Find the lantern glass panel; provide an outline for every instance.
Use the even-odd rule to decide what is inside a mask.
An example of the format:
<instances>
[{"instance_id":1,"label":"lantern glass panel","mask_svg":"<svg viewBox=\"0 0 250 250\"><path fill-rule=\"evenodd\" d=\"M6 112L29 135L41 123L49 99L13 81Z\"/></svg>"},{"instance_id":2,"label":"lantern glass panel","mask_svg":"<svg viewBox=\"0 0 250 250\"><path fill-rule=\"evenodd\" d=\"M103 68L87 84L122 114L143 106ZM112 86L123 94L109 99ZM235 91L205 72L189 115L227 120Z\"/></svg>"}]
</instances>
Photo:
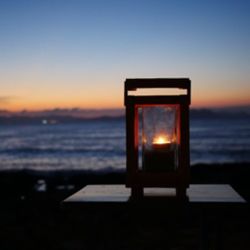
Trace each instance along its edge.
<instances>
[{"instance_id":1,"label":"lantern glass panel","mask_svg":"<svg viewBox=\"0 0 250 250\"><path fill-rule=\"evenodd\" d=\"M179 109L178 105L163 105L159 106L146 106L142 108L142 170L149 172L165 172L177 170L178 166L179 130L179 121L178 117Z\"/></svg>"}]
</instances>

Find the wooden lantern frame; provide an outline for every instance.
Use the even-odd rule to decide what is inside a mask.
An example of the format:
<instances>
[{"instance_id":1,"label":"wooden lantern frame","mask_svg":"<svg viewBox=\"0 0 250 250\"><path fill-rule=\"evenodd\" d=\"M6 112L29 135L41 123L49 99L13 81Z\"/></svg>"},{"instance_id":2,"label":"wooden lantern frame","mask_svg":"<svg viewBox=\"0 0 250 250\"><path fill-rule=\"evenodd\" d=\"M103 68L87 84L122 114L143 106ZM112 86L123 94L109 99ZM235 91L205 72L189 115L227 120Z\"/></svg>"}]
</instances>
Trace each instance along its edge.
<instances>
[{"instance_id":1,"label":"wooden lantern frame","mask_svg":"<svg viewBox=\"0 0 250 250\"><path fill-rule=\"evenodd\" d=\"M177 196L185 196L189 183L190 169L189 136L189 107L191 100L191 83L189 79L185 78L160 78L156 79L125 79L124 99L126 108L126 149L127 157L126 168L127 172L126 183L126 187L130 187L132 192L132 196L143 196L143 187L171 187L176 188L176 192ZM178 105L178 132L180 136L179 140L178 167L174 172L163 172L159 173L143 171L139 169L138 153L139 139L139 123L138 110L140 107L151 106L167 105ZM129 91L134 91L140 88L144 89L153 88L166 88L182 89L186 90L186 95L148 95L144 96L138 95L129 95Z\"/></svg>"}]
</instances>

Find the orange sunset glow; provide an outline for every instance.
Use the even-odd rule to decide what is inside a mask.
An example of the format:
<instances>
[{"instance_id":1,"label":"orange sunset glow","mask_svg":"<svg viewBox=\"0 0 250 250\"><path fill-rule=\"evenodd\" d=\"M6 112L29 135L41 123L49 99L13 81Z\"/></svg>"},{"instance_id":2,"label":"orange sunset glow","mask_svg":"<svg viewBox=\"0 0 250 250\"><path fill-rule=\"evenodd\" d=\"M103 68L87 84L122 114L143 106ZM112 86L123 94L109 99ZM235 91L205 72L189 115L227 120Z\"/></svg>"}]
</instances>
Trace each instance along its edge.
<instances>
[{"instance_id":1,"label":"orange sunset glow","mask_svg":"<svg viewBox=\"0 0 250 250\"><path fill-rule=\"evenodd\" d=\"M223 11L216 16L211 5L204 9L200 5L202 18L198 18L191 5L184 4L170 8L163 0L157 4L153 3L142 5L130 2L127 7L123 4L99 8L96 4L79 3L77 8L65 2L60 4L53 9L49 8L46 3L34 4L21 9L17 6L13 5L2 6L1 10L6 11L0 17L1 22L6 24L5 28L0 28L1 34L0 46L1 50L0 65L0 109L16 111L21 110L36 110L60 108L101 108L123 108L123 84L126 78L162 78L179 77L190 78L192 85L192 104L194 108L250 105L249 44L249 17L242 14L232 17L232 12L227 12L230 6L224 6ZM32 13L36 13L35 19Z\"/></svg>"},{"instance_id":2,"label":"orange sunset glow","mask_svg":"<svg viewBox=\"0 0 250 250\"><path fill-rule=\"evenodd\" d=\"M95 109L118 108L122 107L121 101L114 98L115 99L109 99L94 97L94 95L92 99L84 100L74 98L66 100L62 98L56 98L46 100L46 99L41 100L37 99L36 100L14 101L11 103L5 103L1 104L1 109L5 109L10 111L14 111L29 110L31 111L47 109L61 108L66 109L78 108L87 109Z\"/></svg>"},{"instance_id":3,"label":"orange sunset glow","mask_svg":"<svg viewBox=\"0 0 250 250\"><path fill-rule=\"evenodd\" d=\"M1 109L5 109L10 111L31 110L31 111L38 110L60 108L73 109L71 108L94 109L98 109L109 108L113 109L118 108L123 108L123 97L122 93L109 93L109 96L104 96L98 93L94 93L87 95L83 93L79 98L78 93L74 96L68 96L66 97L57 95L50 97L33 96L32 98L10 98L10 100L0 101L0 105ZM193 97L191 107L197 108L212 107L222 107L250 105L249 98L246 96L227 97L215 96L204 96L204 98L200 94L197 98Z\"/></svg>"}]
</instances>

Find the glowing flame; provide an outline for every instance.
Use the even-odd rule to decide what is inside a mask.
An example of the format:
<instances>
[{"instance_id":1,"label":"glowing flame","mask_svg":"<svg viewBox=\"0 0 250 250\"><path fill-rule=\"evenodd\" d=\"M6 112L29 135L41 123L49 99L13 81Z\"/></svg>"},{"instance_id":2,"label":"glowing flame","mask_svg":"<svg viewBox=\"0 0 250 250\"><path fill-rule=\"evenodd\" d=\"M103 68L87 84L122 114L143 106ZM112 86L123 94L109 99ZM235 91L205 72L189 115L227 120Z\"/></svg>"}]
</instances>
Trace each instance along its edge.
<instances>
[{"instance_id":1,"label":"glowing flame","mask_svg":"<svg viewBox=\"0 0 250 250\"><path fill-rule=\"evenodd\" d=\"M165 136L159 135L161 136L158 136L154 137L153 142L153 144L168 144L172 142Z\"/></svg>"}]
</instances>

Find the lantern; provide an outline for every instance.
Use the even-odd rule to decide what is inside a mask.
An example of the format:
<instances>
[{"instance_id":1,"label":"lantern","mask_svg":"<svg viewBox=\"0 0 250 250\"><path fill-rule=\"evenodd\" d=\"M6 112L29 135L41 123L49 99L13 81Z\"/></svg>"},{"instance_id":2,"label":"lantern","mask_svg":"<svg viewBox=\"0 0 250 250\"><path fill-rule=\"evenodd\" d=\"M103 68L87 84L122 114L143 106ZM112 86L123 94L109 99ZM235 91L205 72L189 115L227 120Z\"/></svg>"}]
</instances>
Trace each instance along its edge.
<instances>
[{"instance_id":1,"label":"lantern","mask_svg":"<svg viewBox=\"0 0 250 250\"><path fill-rule=\"evenodd\" d=\"M126 186L131 188L132 196L143 196L143 188L148 187L169 187L176 188L176 196L185 196L189 181L189 116L190 94L190 80L185 78L169 78L165 79L126 79L125 84L126 128L127 170ZM157 95L155 94L138 94L139 89L147 89L153 92L153 89L161 89L161 93ZM175 94L161 94L171 89L175 89ZM186 93L176 93L177 90Z\"/></svg>"}]
</instances>

